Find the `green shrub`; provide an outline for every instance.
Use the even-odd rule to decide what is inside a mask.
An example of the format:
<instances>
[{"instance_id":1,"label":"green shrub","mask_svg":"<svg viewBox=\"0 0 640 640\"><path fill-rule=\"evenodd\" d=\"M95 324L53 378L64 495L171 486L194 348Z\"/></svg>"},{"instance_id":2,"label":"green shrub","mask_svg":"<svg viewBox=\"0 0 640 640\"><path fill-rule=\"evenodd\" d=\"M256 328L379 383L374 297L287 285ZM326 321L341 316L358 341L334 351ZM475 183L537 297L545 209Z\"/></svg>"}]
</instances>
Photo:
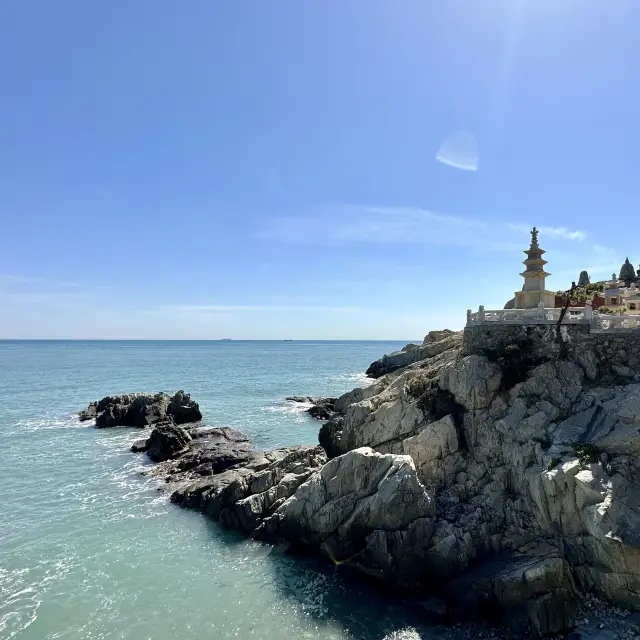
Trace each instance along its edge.
<instances>
[{"instance_id":1,"label":"green shrub","mask_svg":"<svg viewBox=\"0 0 640 640\"><path fill-rule=\"evenodd\" d=\"M581 463L594 463L599 461L602 451L601 449L591 443L574 443L572 446L574 455L578 457Z\"/></svg>"},{"instance_id":2,"label":"green shrub","mask_svg":"<svg viewBox=\"0 0 640 640\"><path fill-rule=\"evenodd\" d=\"M556 456L549 459L546 466L548 471L556 467L561 462L561 458Z\"/></svg>"}]
</instances>

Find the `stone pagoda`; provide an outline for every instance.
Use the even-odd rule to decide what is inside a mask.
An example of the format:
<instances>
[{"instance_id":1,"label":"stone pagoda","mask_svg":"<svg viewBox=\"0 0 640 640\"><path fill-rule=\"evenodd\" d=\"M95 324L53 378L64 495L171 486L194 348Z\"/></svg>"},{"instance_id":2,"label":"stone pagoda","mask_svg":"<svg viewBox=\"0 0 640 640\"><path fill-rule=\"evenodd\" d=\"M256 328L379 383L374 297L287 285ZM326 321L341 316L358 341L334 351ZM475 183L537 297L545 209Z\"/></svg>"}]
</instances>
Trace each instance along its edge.
<instances>
[{"instance_id":1,"label":"stone pagoda","mask_svg":"<svg viewBox=\"0 0 640 640\"><path fill-rule=\"evenodd\" d=\"M545 251L538 246L538 230L534 227L531 232L531 244L529 249L524 251L528 258L524 261L525 271L520 274L524 279L524 285L522 290L515 293L515 309L530 309L539 307L550 308L555 308L555 293L545 289L545 278L551 274L545 271L544 266L548 262L542 258Z\"/></svg>"}]
</instances>

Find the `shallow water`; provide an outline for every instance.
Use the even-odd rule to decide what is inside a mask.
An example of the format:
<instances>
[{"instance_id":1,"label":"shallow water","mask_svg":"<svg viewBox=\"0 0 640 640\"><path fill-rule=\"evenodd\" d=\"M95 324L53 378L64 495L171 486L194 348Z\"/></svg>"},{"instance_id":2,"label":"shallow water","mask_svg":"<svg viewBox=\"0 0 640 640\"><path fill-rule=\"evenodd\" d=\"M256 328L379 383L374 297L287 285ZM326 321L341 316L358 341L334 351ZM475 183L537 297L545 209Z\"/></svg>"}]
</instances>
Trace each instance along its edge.
<instances>
[{"instance_id":1,"label":"shallow water","mask_svg":"<svg viewBox=\"0 0 640 640\"><path fill-rule=\"evenodd\" d=\"M284 557L275 549L224 530L198 513L176 508L140 472L147 463L146 456L128 453L130 443L141 436L139 429L97 430L79 423L74 414L91 400L119 392L186 389L199 402L207 424L239 427L261 447L316 442L319 423L306 416L303 407L283 401L286 395L336 395L367 381L361 373L371 361L403 344L376 342L324 343L280 342L0 342L0 604L0 637L24 640L173 639L279 639L318 638L381 640L441 637L438 630L412 618L410 613L366 584L348 579L340 569L327 566L323 561Z\"/></svg>"}]
</instances>

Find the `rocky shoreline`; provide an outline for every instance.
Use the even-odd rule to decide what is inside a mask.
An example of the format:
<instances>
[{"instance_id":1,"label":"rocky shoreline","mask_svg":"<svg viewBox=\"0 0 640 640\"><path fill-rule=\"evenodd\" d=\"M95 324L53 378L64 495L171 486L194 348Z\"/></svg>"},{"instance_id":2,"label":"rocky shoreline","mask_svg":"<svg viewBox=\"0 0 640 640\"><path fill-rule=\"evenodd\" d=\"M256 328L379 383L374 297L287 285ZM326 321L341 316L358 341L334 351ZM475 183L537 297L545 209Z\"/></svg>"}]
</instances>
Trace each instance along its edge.
<instances>
[{"instance_id":1,"label":"rocky shoreline","mask_svg":"<svg viewBox=\"0 0 640 640\"><path fill-rule=\"evenodd\" d=\"M469 343L460 332L431 332L422 345L411 345L372 364L368 372L377 379L368 387L355 389L334 400L292 396L289 401L312 403L322 424L318 446L304 445L268 451L257 451L244 435L230 428L202 428L200 409L187 394L143 394L106 398L90 405L81 418L96 420L96 426L154 426L148 438L136 442L132 450L146 453L157 463L149 472L163 480L173 502L202 512L253 537L325 555L332 561L383 581L431 604L424 608L445 619L489 618L524 636L552 636L573 629L574 638L634 637L639 632L635 615L625 610L640 610L640 379L637 374L614 375L600 354L555 347L557 335L520 327L522 332L496 348ZM586 603L599 603L595 596L621 607L619 612L602 606L600 618L584 614Z\"/></svg>"}]
</instances>

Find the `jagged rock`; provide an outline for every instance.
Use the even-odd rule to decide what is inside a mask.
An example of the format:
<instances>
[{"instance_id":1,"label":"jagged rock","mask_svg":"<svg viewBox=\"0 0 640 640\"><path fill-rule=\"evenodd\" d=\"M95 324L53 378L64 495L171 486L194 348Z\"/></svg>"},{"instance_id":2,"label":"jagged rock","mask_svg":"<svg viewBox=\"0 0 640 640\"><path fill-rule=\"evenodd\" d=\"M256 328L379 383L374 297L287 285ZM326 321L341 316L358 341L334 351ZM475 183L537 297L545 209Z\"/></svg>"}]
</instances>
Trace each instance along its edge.
<instances>
[{"instance_id":1,"label":"jagged rock","mask_svg":"<svg viewBox=\"0 0 640 640\"><path fill-rule=\"evenodd\" d=\"M80 412L80 420L88 420L94 418L96 427L102 428L119 426L140 427L145 427L170 419L177 424L181 424L200 421L202 417L198 404L182 390L171 396L165 393L149 394L125 394L118 396L108 396L97 402L90 403L86 411Z\"/></svg>"},{"instance_id":2,"label":"jagged rock","mask_svg":"<svg viewBox=\"0 0 640 640\"><path fill-rule=\"evenodd\" d=\"M342 418L338 418L327 422L320 428L318 437L320 446L324 449L328 457L332 458L342 454L342 446L341 442L342 434Z\"/></svg>"},{"instance_id":3,"label":"jagged rock","mask_svg":"<svg viewBox=\"0 0 640 640\"><path fill-rule=\"evenodd\" d=\"M336 416L335 403L335 398L325 398L316 404L308 409L308 413L314 418L318 420L330 420Z\"/></svg>"},{"instance_id":4,"label":"jagged rock","mask_svg":"<svg viewBox=\"0 0 640 640\"><path fill-rule=\"evenodd\" d=\"M335 406L336 398L330 398L306 396L290 396L285 398L285 400L298 403L303 403L312 405L307 411L312 417L318 420L330 420L336 416L337 412Z\"/></svg>"},{"instance_id":5,"label":"jagged rock","mask_svg":"<svg viewBox=\"0 0 640 640\"><path fill-rule=\"evenodd\" d=\"M80 421L95 420L97 413L97 402L93 402L88 405L87 409L79 412L78 416Z\"/></svg>"},{"instance_id":6,"label":"jagged rock","mask_svg":"<svg viewBox=\"0 0 640 640\"><path fill-rule=\"evenodd\" d=\"M172 493L171 500L175 503L198 509L224 524L240 528L247 532L251 532L302 484L306 479L326 462L325 452L318 446L298 446L262 453L256 452L246 463L241 463L220 473L194 481L193 471L179 472L169 478L174 482L179 482L181 486Z\"/></svg>"},{"instance_id":7,"label":"jagged rock","mask_svg":"<svg viewBox=\"0 0 640 640\"><path fill-rule=\"evenodd\" d=\"M171 398L167 409L167 413L173 420L177 424L191 423L200 421L202 417L198 404L192 400L190 395L179 389Z\"/></svg>"},{"instance_id":8,"label":"jagged rock","mask_svg":"<svg viewBox=\"0 0 640 640\"><path fill-rule=\"evenodd\" d=\"M463 354L461 334L433 334L423 345L374 362L371 375L381 375L371 386L347 392L332 404L336 413L319 431L320 447L298 447L269 452L257 452L242 435L226 430L193 431L184 451L158 466L174 490L172 499L265 540L285 539L315 549L364 572L446 600L446 610L461 615L492 614L525 635L556 634L575 623L577 589L591 591L625 606L640 610L640 381L612 373L617 366L634 369L628 358L637 356L631 343L628 357L620 351L630 338L591 336L579 326L574 333L548 326L516 327L505 324L489 335L473 326Z\"/></svg>"},{"instance_id":9,"label":"jagged rock","mask_svg":"<svg viewBox=\"0 0 640 640\"><path fill-rule=\"evenodd\" d=\"M147 442L147 452L149 457L156 462L161 462L173 458L187 450L187 445L192 439L188 432L183 428L175 424L168 422L168 423L156 426L152 431Z\"/></svg>"},{"instance_id":10,"label":"jagged rock","mask_svg":"<svg viewBox=\"0 0 640 640\"><path fill-rule=\"evenodd\" d=\"M420 539L427 543L431 530L431 519L435 511L435 503L418 479L412 459L408 456L382 455L369 448L358 448L330 461L315 473L256 530L256 537L283 537L290 540L301 541L329 553L340 561L350 556L358 557L357 564L402 582L413 576L416 551L411 544Z\"/></svg>"},{"instance_id":11,"label":"jagged rock","mask_svg":"<svg viewBox=\"0 0 640 640\"><path fill-rule=\"evenodd\" d=\"M490 362L485 357L470 355L456 363L440 369L439 386L444 390L451 392L457 402L462 405L465 409L469 410L486 408L492 400L494 392L499 388L501 381L501 372L498 365Z\"/></svg>"},{"instance_id":12,"label":"jagged rock","mask_svg":"<svg viewBox=\"0 0 640 640\"><path fill-rule=\"evenodd\" d=\"M461 345L462 341L462 332L439 331L435 331L428 334L423 344L414 349L404 350L392 353L384 356L370 365L366 372L367 375L373 378L379 378L387 374L410 365L420 360L432 357L444 351Z\"/></svg>"},{"instance_id":13,"label":"jagged rock","mask_svg":"<svg viewBox=\"0 0 640 640\"><path fill-rule=\"evenodd\" d=\"M515 552L506 552L494 558L449 584L447 588L456 603L457 612L463 615L485 616L490 613L515 630L523 633L530 632L537 636L545 636L559 633L573 626L578 608L578 600L568 565L554 547L545 543L531 544Z\"/></svg>"}]
</instances>

